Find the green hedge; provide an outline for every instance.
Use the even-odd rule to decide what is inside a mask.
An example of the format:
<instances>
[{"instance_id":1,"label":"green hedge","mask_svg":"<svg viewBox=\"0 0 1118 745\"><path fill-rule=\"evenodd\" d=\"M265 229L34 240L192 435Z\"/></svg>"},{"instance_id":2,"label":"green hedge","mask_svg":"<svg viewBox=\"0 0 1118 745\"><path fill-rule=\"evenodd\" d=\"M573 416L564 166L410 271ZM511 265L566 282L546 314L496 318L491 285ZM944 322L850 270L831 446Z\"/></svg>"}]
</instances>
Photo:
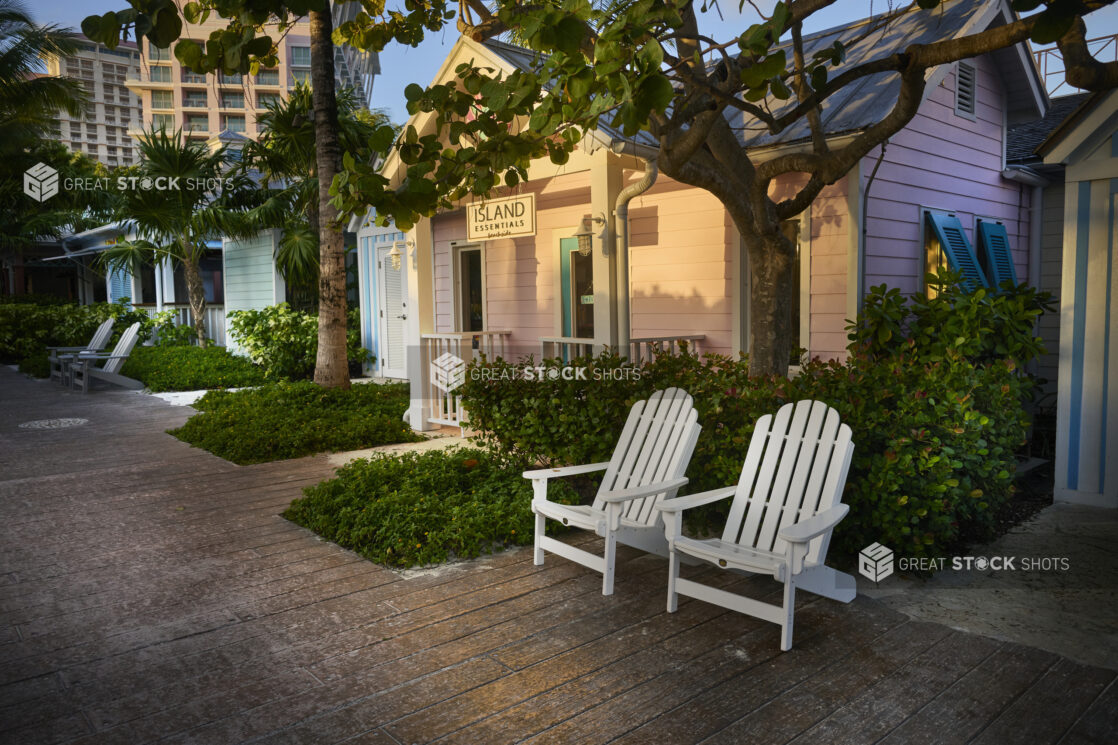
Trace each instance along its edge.
<instances>
[{"instance_id":1,"label":"green hedge","mask_svg":"<svg viewBox=\"0 0 1118 745\"><path fill-rule=\"evenodd\" d=\"M1015 453L1024 444L1028 420L1022 404L1031 394L1034 382L1017 367L1045 350L1033 333L1036 319L1051 307L1051 296L1028 287L1005 285L996 293L963 291L952 274L927 277L938 294L904 296L883 286L874 288L864 302L866 310L850 328L851 354L848 362L809 362L795 378L750 378L746 361L713 355L664 356L637 370L610 354L574 360L569 365L586 367L585 380L518 374L525 364L482 362L471 365L460 393L483 446L528 460L551 464L591 463L608 459L631 404L657 389L676 386L693 394L703 428L688 473L687 494L736 483L756 419L790 401L816 398L835 408L852 430L855 450L844 496L852 511L836 531L833 545L851 556L871 542L882 542L906 557L942 556L961 541L986 537L994 527L993 514L1014 492ZM693 512L699 529L721 524L727 504Z\"/></svg>"},{"instance_id":2,"label":"green hedge","mask_svg":"<svg viewBox=\"0 0 1118 745\"><path fill-rule=\"evenodd\" d=\"M181 427L168 432L180 439L240 465L292 458L321 452L354 450L393 443L424 440L401 420L410 400L407 384L378 385L374 384L356 385L349 389L325 389L309 382L271 384L255 389L240 391L210 391L193 405L202 413L192 417Z\"/></svg>"},{"instance_id":3,"label":"green hedge","mask_svg":"<svg viewBox=\"0 0 1118 745\"><path fill-rule=\"evenodd\" d=\"M469 558L508 546L532 543L531 485L521 476L521 469L480 450L457 449L356 460L339 469L335 478L304 490L305 497L295 500L283 516L373 561L399 567L443 562L449 558ZM570 504L576 500L570 488L558 481L549 494L550 499Z\"/></svg>"},{"instance_id":4,"label":"green hedge","mask_svg":"<svg viewBox=\"0 0 1118 745\"><path fill-rule=\"evenodd\" d=\"M136 346L125 363L122 373L143 383L153 392L247 387L262 385L266 380L262 370L247 359L233 354L222 347L170 346Z\"/></svg>"},{"instance_id":5,"label":"green hedge","mask_svg":"<svg viewBox=\"0 0 1118 745\"><path fill-rule=\"evenodd\" d=\"M92 305L24 303L0 303L0 362L9 363L17 362L30 373L41 372L46 375L47 346L75 346L87 343L102 321L109 317L116 318L109 349L128 326L137 321L141 322L140 343L146 340L152 332L153 322L144 312L134 310L122 303L96 303Z\"/></svg>"},{"instance_id":6,"label":"green hedge","mask_svg":"<svg viewBox=\"0 0 1118 745\"><path fill-rule=\"evenodd\" d=\"M230 334L245 350L253 362L261 366L269 378L285 380L301 380L313 377L316 360L318 339L318 319L316 315L291 309L287 302L257 310L234 311L229 314ZM351 362L367 362L371 357L360 342L360 317L358 308L351 308L347 314L347 358Z\"/></svg>"}]
</instances>

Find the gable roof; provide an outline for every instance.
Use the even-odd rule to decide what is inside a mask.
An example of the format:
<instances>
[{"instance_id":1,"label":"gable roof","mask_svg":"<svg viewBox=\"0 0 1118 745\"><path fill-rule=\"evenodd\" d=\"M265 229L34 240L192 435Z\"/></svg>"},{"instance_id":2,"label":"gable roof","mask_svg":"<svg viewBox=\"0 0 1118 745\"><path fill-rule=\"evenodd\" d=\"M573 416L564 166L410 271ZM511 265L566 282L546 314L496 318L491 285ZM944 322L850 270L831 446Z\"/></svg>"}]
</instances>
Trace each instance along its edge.
<instances>
[{"instance_id":1,"label":"gable roof","mask_svg":"<svg viewBox=\"0 0 1118 745\"><path fill-rule=\"evenodd\" d=\"M927 44L958 37L1004 24L1016 17L1002 0L991 2L972 2L964 0L950 0L934 11L921 10L914 3L890 21L885 13L803 37L804 53L807 58L839 41L845 48L845 61L832 74L886 57L914 44ZM826 134L834 136L861 130L881 120L895 105L900 89L899 74L887 72L865 77L837 91L822 105L822 120ZM1005 85L1009 120L1030 119L1043 115L1047 107L1047 97L1031 55L1023 43L994 53L992 57ZM742 139L748 147L762 147L800 142L810 139L809 123L803 118L774 136L758 120L743 114L740 126L744 126ZM951 66L945 65L929 71L927 93L931 91ZM794 98L785 103L769 98L765 102L777 114L794 106ZM791 57L791 41L779 46Z\"/></svg>"},{"instance_id":2,"label":"gable roof","mask_svg":"<svg viewBox=\"0 0 1118 745\"><path fill-rule=\"evenodd\" d=\"M1059 124L1036 149L1046 165L1069 165L1090 155L1118 130L1118 90L1110 90L1088 94L1086 99Z\"/></svg>"},{"instance_id":3,"label":"gable roof","mask_svg":"<svg viewBox=\"0 0 1118 745\"><path fill-rule=\"evenodd\" d=\"M1091 97L1091 93L1079 93L1052 99L1050 107L1044 117L1010 126L1007 130L1006 145L1006 161L1010 163L1023 163L1037 159L1038 150L1052 132L1058 128Z\"/></svg>"}]
</instances>

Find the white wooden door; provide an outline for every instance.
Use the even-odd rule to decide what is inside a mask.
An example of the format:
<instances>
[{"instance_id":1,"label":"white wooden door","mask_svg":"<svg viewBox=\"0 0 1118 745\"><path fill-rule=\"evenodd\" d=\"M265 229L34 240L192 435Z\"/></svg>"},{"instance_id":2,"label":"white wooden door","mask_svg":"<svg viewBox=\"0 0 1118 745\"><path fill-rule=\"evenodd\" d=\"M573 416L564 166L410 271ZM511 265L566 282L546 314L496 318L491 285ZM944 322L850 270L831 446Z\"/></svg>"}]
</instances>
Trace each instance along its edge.
<instances>
[{"instance_id":1,"label":"white wooden door","mask_svg":"<svg viewBox=\"0 0 1118 745\"><path fill-rule=\"evenodd\" d=\"M379 338L378 351L380 375L386 377L407 378L406 362L407 350L405 323L408 312L407 279L408 256L406 244L399 242L394 245L399 251L399 269L394 269L391 253L393 245L377 246L378 308Z\"/></svg>"}]
</instances>

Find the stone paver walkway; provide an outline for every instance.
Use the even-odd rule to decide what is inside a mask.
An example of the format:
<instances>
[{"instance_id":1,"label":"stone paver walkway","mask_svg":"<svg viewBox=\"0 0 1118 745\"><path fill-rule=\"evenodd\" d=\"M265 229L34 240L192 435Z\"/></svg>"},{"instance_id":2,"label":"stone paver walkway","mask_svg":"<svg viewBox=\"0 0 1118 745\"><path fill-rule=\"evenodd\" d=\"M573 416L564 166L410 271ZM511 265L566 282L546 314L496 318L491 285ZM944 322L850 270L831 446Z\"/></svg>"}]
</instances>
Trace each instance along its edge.
<instances>
[{"instance_id":1,"label":"stone paver walkway","mask_svg":"<svg viewBox=\"0 0 1118 745\"><path fill-rule=\"evenodd\" d=\"M436 570L398 573L373 565L277 517L301 488L331 474L325 457L239 468L163 434L191 412L150 398L103 390L83 397L0 368L0 742L11 743L448 743L666 743L1114 743L1118 737L1118 689L1113 671L1076 663L1047 652L917 621L866 598L846 606L800 594L794 651L780 654L777 627L690 600L674 615L664 613L665 561L624 550L615 597L602 598L599 578L559 558L535 568L526 549ZM763 579L741 580L710 572L709 582L743 584L756 594L775 598L780 587ZM20 428L19 424L55 418L86 418L86 423L62 429Z\"/></svg>"}]
</instances>

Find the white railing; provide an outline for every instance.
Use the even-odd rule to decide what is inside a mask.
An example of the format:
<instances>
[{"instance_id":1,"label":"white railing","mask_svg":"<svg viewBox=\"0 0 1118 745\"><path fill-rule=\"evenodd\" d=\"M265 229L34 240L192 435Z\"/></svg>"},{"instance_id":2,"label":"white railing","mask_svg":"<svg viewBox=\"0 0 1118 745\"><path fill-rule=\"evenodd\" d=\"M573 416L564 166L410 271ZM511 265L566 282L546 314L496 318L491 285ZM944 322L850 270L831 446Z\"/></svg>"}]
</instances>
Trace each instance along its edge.
<instances>
[{"instance_id":1,"label":"white railing","mask_svg":"<svg viewBox=\"0 0 1118 745\"><path fill-rule=\"evenodd\" d=\"M634 338L630 340L628 359L636 365L651 361L661 354L678 355L684 345L694 353L706 335L690 335ZM576 357L596 354L604 349L606 345L598 344L592 339L569 337L541 337L541 359L559 358L568 361Z\"/></svg>"},{"instance_id":2,"label":"white railing","mask_svg":"<svg viewBox=\"0 0 1118 745\"><path fill-rule=\"evenodd\" d=\"M634 364L641 364L652 361L659 355L666 354L673 356L678 356L684 346L693 353L697 353L701 342L705 339L705 335L692 335L634 338L630 340L629 359Z\"/></svg>"},{"instance_id":3,"label":"white railing","mask_svg":"<svg viewBox=\"0 0 1118 745\"><path fill-rule=\"evenodd\" d=\"M447 385L448 379L436 380L434 369L438 368L450 375L460 372L473 360L483 355L488 359L508 356L508 338L512 335L510 330L497 331L421 334L421 348L420 363L425 381L423 395L425 406L430 412L427 418L432 423L461 427L467 420L466 413L461 405L460 397L454 394L457 385Z\"/></svg>"},{"instance_id":4,"label":"white railing","mask_svg":"<svg viewBox=\"0 0 1118 745\"><path fill-rule=\"evenodd\" d=\"M225 333L225 313L223 305L207 304L204 321L206 337L219 346L225 346L226 342ZM166 303L161 310L171 310L175 312L175 325L180 326L193 326L193 314L188 304L172 303ZM156 305L136 305L135 307L153 317L161 311Z\"/></svg>"},{"instance_id":5,"label":"white railing","mask_svg":"<svg viewBox=\"0 0 1118 745\"><path fill-rule=\"evenodd\" d=\"M582 356L591 356L603 350L605 345L600 345L596 351L594 339L571 337L540 337L541 349L541 359L551 359L558 358L567 361Z\"/></svg>"}]
</instances>

